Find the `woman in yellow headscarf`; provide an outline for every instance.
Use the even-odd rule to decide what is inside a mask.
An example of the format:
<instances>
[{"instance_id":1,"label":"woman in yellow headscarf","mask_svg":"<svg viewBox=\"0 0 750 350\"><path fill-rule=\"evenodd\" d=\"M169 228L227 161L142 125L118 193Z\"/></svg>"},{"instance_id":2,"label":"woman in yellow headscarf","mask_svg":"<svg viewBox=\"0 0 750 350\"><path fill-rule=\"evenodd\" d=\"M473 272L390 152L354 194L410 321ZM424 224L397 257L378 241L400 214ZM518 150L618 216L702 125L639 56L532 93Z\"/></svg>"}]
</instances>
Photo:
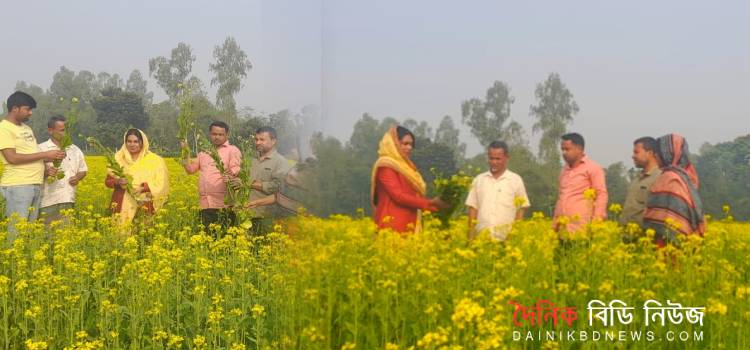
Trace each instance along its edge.
<instances>
[{"instance_id":1,"label":"woman in yellow headscarf","mask_svg":"<svg viewBox=\"0 0 750 350\"><path fill-rule=\"evenodd\" d=\"M169 183L168 172L164 159L149 151L149 144L147 136L139 129L129 129L124 136L124 144L115 155L115 159L122 167L125 173L130 178L133 189L133 196L127 192L128 178L118 178L108 173L105 183L107 187L114 188L111 201L112 212L118 215L122 224L130 223L138 212L152 214L162 207L167 198Z\"/></svg>"},{"instance_id":2,"label":"woman in yellow headscarf","mask_svg":"<svg viewBox=\"0 0 750 350\"><path fill-rule=\"evenodd\" d=\"M438 198L428 199L424 197L426 190L426 184L411 159L411 152L415 145L414 135L406 128L398 126L390 129L380 142L378 153L379 157L373 167L371 179L371 197L374 210L374 219L380 229L389 228L401 233L420 232L420 210L435 211L446 205Z\"/></svg>"}]
</instances>

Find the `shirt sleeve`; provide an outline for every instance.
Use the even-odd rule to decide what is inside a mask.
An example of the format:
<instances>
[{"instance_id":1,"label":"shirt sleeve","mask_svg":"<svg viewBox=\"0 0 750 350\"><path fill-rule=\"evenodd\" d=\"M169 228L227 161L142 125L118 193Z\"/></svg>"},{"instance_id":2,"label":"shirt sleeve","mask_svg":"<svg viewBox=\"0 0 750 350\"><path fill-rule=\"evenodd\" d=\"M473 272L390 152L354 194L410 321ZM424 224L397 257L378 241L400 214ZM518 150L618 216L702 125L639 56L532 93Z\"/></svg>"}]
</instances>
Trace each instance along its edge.
<instances>
[{"instance_id":1,"label":"shirt sleeve","mask_svg":"<svg viewBox=\"0 0 750 350\"><path fill-rule=\"evenodd\" d=\"M377 172L377 181L378 185L383 187L383 188L393 200L395 202L403 206L419 209L434 211L434 207L430 205L429 201L425 198L418 195L413 195L406 193L402 190L398 180L398 173L393 169L385 167L381 167Z\"/></svg>"},{"instance_id":2,"label":"shirt sleeve","mask_svg":"<svg viewBox=\"0 0 750 350\"><path fill-rule=\"evenodd\" d=\"M527 194L525 187L525 185L522 178L519 176L517 179L517 187L515 197L518 198L522 198L524 201L522 205L519 207L526 208L530 207L530 201Z\"/></svg>"},{"instance_id":3,"label":"shirt sleeve","mask_svg":"<svg viewBox=\"0 0 750 350\"><path fill-rule=\"evenodd\" d=\"M562 191L560 190L562 187L562 173L561 173L558 178L558 194L553 213L553 218L555 218L559 217L562 213L562 207L561 209L562 201Z\"/></svg>"},{"instance_id":4,"label":"shirt sleeve","mask_svg":"<svg viewBox=\"0 0 750 350\"><path fill-rule=\"evenodd\" d=\"M466 206L478 209L478 201L477 188L476 190L477 184L477 178L475 178L472 182L470 188L470 190L467 196L465 203Z\"/></svg>"},{"instance_id":5,"label":"shirt sleeve","mask_svg":"<svg viewBox=\"0 0 750 350\"><path fill-rule=\"evenodd\" d=\"M115 185L117 181L114 177L108 174L107 173L107 177L105 179L105 186L109 188L115 188Z\"/></svg>"},{"instance_id":6,"label":"shirt sleeve","mask_svg":"<svg viewBox=\"0 0 750 350\"><path fill-rule=\"evenodd\" d=\"M77 147L76 146L75 151L78 155L79 163L77 172L87 172L88 170L87 164L85 160L85 157L82 151Z\"/></svg>"},{"instance_id":7,"label":"shirt sleeve","mask_svg":"<svg viewBox=\"0 0 750 350\"><path fill-rule=\"evenodd\" d=\"M262 191L268 194L272 194L278 192L284 179L286 175L290 169L289 162L285 158L281 158L277 163L272 175L271 181L261 181Z\"/></svg>"},{"instance_id":8,"label":"shirt sleeve","mask_svg":"<svg viewBox=\"0 0 750 350\"><path fill-rule=\"evenodd\" d=\"M606 187L605 176L603 169L599 166L595 166L592 170L590 176L592 188L596 191L596 197L594 207L594 217L601 219L606 219L607 215L608 192Z\"/></svg>"},{"instance_id":9,"label":"shirt sleeve","mask_svg":"<svg viewBox=\"0 0 750 350\"><path fill-rule=\"evenodd\" d=\"M201 153L199 153L194 161L190 162L186 164L185 169L188 174L193 174L200 170Z\"/></svg>"},{"instance_id":10,"label":"shirt sleeve","mask_svg":"<svg viewBox=\"0 0 750 350\"><path fill-rule=\"evenodd\" d=\"M15 149L15 138L12 132L6 128L0 127L0 150L3 149L11 149L11 148Z\"/></svg>"},{"instance_id":11,"label":"shirt sleeve","mask_svg":"<svg viewBox=\"0 0 750 350\"><path fill-rule=\"evenodd\" d=\"M227 169L230 175L234 176L238 175L241 169L241 161L242 157L241 153L238 148L233 147L229 155L229 163Z\"/></svg>"}]
</instances>

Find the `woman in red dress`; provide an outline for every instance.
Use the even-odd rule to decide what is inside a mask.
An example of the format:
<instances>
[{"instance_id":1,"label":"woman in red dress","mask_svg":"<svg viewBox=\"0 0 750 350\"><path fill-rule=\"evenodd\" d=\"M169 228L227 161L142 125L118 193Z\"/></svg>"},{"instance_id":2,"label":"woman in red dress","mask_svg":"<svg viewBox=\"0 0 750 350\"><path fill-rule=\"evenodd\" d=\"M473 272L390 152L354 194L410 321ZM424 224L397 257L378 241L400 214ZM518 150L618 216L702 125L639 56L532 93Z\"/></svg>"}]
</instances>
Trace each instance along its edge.
<instances>
[{"instance_id":1,"label":"woman in red dress","mask_svg":"<svg viewBox=\"0 0 750 350\"><path fill-rule=\"evenodd\" d=\"M378 153L379 157L372 169L371 196L374 212L374 220L380 229L390 229L402 233L419 232L421 224L420 215L420 210L436 211L446 205L438 198L428 199L424 197L427 186L410 157L415 144L415 137L408 129L398 126L390 129L380 142Z\"/></svg>"}]
</instances>

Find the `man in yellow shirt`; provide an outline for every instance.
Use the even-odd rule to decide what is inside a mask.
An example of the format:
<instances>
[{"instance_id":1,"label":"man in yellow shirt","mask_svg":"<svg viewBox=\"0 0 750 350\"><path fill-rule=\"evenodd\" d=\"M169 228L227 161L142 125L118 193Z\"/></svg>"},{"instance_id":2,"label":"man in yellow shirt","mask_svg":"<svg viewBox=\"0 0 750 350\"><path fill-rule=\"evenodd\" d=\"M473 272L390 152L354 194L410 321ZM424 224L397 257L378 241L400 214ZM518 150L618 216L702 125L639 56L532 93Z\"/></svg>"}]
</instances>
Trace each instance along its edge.
<instances>
[{"instance_id":1,"label":"man in yellow shirt","mask_svg":"<svg viewBox=\"0 0 750 350\"><path fill-rule=\"evenodd\" d=\"M10 218L6 240L9 245L13 243L16 235L15 221L19 219L37 220L41 198L41 189L45 174L53 177L56 173L55 167L45 170L44 161L61 160L65 158L66 152L59 150L52 150L44 152L40 152L32 130L26 123L33 114L32 109L36 107L36 101L29 95L23 92L17 91L10 96L7 101L8 112L4 120L0 121L0 158L4 164L4 168L0 182L0 191L5 200L5 216Z\"/></svg>"}]
</instances>

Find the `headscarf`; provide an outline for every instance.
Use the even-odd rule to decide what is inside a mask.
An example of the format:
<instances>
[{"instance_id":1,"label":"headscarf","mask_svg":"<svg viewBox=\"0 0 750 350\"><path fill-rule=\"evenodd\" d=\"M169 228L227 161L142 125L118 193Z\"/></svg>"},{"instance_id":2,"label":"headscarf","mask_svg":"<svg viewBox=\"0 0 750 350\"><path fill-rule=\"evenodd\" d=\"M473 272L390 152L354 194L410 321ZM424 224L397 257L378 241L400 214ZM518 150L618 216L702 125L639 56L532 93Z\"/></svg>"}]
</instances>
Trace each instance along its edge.
<instances>
[{"instance_id":1,"label":"headscarf","mask_svg":"<svg viewBox=\"0 0 750 350\"><path fill-rule=\"evenodd\" d=\"M135 129L141 134L143 141L142 147L136 160L135 161L126 147L127 131L123 136L123 146L115 153L115 159L123 168L126 174L132 176L132 185L135 187L143 183L147 183L151 194L151 198L154 210L160 209L166 201L169 189L169 180L167 168L164 160L159 156L149 151L149 142L145 133L139 129ZM136 214L138 208L137 203L130 195L126 193L123 198L122 208L120 214L121 221L125 223L130 222ZM146 194L141 194L138 199L141 200L146 199Z\"/></svg>"},{"instance_id":2,"label":"headscarf","mask_svg":"<svg viewBox=\"0 0 750 350\"><path fill-rule=\"evenodd\" d=\"M688 145L685 139L680 134L668 134L657 139L657 155L662 159L662 168L665 168L682 173L688 176L696 190L699 186L699 180L695 169L689 159L689 152Z\"/></svg>"},{"instance_id":3,"label":"headscarf","mask_svg":"<svg viewBox=\"0 0 750 350\"><path fill-rule=\"evenodd\" d=\"M379 157L373 166L371 177L371 203L374 207L377 203L376 192L376 182L377 170L381 167L388 167L398 172L405 177L415 191L422 195L426 194L426 185L421 175L412 161L402 153L398 145L400 141L395 126L388 130L379 143L378 153Z\"/></svg>"},{"instance_id":4,"label":"headscarf","mask_svg":"<svg viewBox=\"0 0 750 350\"><path fill-rule=\"evenodd\" d=\"M684 234L696 233L702 236L705 231L705 222L702 202L698 193L698 178L695 170L689 160L689 153L687 143L682 136L675 134L668 134L657 139L656 153L662 160L662 173L651 187L647 201L644 216L644 227L654 229L656 233L656 240L658 244L670 243L679 244L679 240L674 231L678 231ZM677 224L676 230L667 224L668 218Z\"/></svg>"}]
</instances>

